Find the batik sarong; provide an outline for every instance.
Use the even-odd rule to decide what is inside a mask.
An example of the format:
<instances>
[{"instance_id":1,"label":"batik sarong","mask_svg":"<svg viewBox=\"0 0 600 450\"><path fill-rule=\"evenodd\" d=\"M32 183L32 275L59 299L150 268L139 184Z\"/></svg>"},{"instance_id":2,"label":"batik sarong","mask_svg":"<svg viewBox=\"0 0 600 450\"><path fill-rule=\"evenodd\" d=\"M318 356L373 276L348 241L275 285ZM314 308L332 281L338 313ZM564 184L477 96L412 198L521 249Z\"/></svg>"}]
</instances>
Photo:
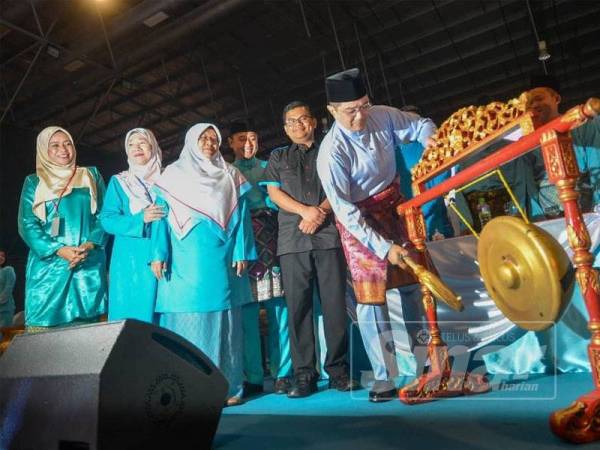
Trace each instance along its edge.
<instances>
[{"instance_id":1,"label":"batik sarong","mask_svg":"<svg viewBox=\"0 0 600 450\"><path fill-rule=\"evenodd\" d=\"M389 263L387 259L382 259L378 257L352 235L338 220L337 227L339 231L344 252L352 278L352 282L357 302L363 304L385 304L386 290L416 283L417 281L413 274ZM393 183L384 190L356 204L360 211L365 222L384 238L390 240L399 245L403 245L417 262L424 262L423 254L417 250L409 240L403 219L396 214L396 206L404 200L397 183Z\"/></svg>"},{"instance_id":2,"label":"batik sarong","mask_svg":"<svg viewBox=\"0 0 600 450\"><path fill-rule=\"evenodd\" d=\"M254 298L258 301L264 301L283 296L283 291L281 279L281 272L278 259L276 255L277 249L277 240L278 230L277 213L269 209L263 209L252 212L252 221L258 257L256 261L251 264L248 271Z\"/></svg>"}]
</instances>

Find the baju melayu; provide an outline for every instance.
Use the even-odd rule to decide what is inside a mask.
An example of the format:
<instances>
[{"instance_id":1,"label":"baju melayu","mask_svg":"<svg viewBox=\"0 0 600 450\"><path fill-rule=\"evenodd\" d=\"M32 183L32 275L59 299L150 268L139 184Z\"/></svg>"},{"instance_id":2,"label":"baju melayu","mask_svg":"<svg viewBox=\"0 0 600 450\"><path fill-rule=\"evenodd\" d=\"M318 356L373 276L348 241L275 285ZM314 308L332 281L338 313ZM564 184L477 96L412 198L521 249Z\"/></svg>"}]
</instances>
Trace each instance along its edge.
<instances>
[{"instance_id":1,"label":"baju melayu","mask_svg":"<svg viewBox=\"0 0 600 450\"><path fill-rule=\"evenodd\" d=\"M588 178L591 192L591 203L580 198L580 206L587 210L600 204L600 117L596 118L571 131L571 135L576 158L583 179ZM540 182L540 200L544 209L555 213L559 213L563 211L562 204L558 198L558 194L555 186L549 182L540 149L533 152L537 158L536 163L536 176ZM580 190L583 185L579 185Z\"/></svg>"},{"instance_id":2,"label":"baju melayu","mask_svg":"<svg viewBox=\"0 0 600 450\"><path fill-rule=\"evenodd\" d=\"M12 325L15 311L15 302L13 296L13 291L15 284L16 278L14 270L12 266L6 266L4 267L0 267L0 327L8 327Z\"/></svg>"},{"instance_id":3,"label":"baju melayu","mask_svg":"<svg viewBox=\"0 0 600 450\"><path fill-rule=\"evenodd\" d=\"M357 254L352 248L360 248L364 256L370 256L378 265L387 266L387 255L393 241L374 229L371 221L364 217L363 211L397 194L398 186L394 183L397 178L395 148L401 144L416 140L425 146L427 138L437 129L431 120L386 106L373 106L369 112L365 128L360 131L348 131L336 122L321 143L317 165L319 176L341 229L352 238L346 245L346 255ZM377 381L389 382L398 372L388 310L386 306L358 304L357 315L362 338ZM383 296L380 302L385 302L385 271L383 271L383 290L379 286L380 280L355 279L360 270L354 270L349 261L356 296L359 300L362 293L372 292L369 286L377 283L377 296ZM379 199L378 194L385 198ZM397 218L398 223L403 219Z\"/></svg>"},{"instance_id":4,"label":"baju melayu","mask_svg":"<svg viewBox=\"0 0 600 450\"><path fill-rule=\"evenodd\" d=\"M157 280L150 269L151 257L151 224L144 222L144 209L154 203L156 195L152 190L152 184L160 174L161 165L160 150L153 134L148 130L139 128L129 131L124 144L127 152L129 138L136 133L144 135L152 146L151 157L147 164L140 166L129 160L129 170L112 177L109 183L100 218L103 227L107 233L114 235L114 242L109 269L109 276L108 316L109 320L135 319L151 323L154 321L157 286Z\"/></svg>"},{"instance_id":5,"label":"baju melayu","mask_svg":"<svg viewBox=\"0 0 600 450\"><path fill-rule=\"evenodd\" d=\"M257 259L251 221L246 196L251 186L236 168L225 162L219 152L211 161L198 150L198 138L210 126L220 135L217 128L210 124L197 124L186 133L185 145L179 160L167 167L154 186L157 193L157 204L168 211L167 218L152 223L152 261L167 261L167 270L158 284L156 312L160 314L160 324L186 338L204 352L224 374L229 383L229 397L241 397L243 393L243 335L241 306L253 300L248 275L237 276L233 263Z\"/></svg>"},{"instance_id":6,"label":"baju melayu","mask_svg":"<svg viewBox=\"0 0 600 450\"><path fill-rule=\"evenodd\" d=\"M330 215L314 234L306 234L299 230L300 216L280 209L278 215L278 228L277 253L281 262L283 285L285 290L289 321L289 334L294 377L308 377L316 380L318 376L313 313L313 294L316 286L321 302L327 351L324 367L331 379L348 374L348 347L347 326L348 318L345 308L345 289L346 269L338 233ZM274 150L271 154L262 185L272 185L279 188L293 199L306 205L319 206L326 198L317 175L316 166L318 147L315 143L310 147L294 144Z\"/></svg>"},{"instance_id":7,"label":"baju melayu","mask_svg":"<svg viewBox=\"0 0 600 450\"><path fill-rule=\"evenodd\" d=\"M43 220L34 213L36 190L40 182L39 176L31 174L25 180L20 202L18 225L19 233L30 249L26 270L25 305L25 323L28 328L60 326L96 321L106 312L106 275L104 247L106 236L95 211L91 209L90 189L86 187L74 187L69 194L43 203L44 215ZM96 245L84 261L73 269L69 269L68 262L55 253L63 246L78 246L88 241ZM101 208L105 188L103 180L96 168L92 167L85 169L90 176L96 190L95 208ZM58 234L52 232L55 219L60 221Z\"/></svg>"},{"instance_id":8,"label":"baju melayu","mask_svg":"<svg viewBox=\"0 0 600 450\"><path fill-rule=\"evenodd\" d=\"M254 384L263 385L263 376L260 335L258 326L259 320L259 302L263 302L267 313L268 329L268 347L271 375L276 378L284 378L292 375L292 368L288 327L288 313L281 282L281 271L277 254L277 208L270 200L263 187L259 187L259 183L263 181L268 162L253 157L252 159L239 159L233 163L252 185L252 189L248 192L247 196L257 248L258 260L250 265L248 272L255 302L246 304L242 309L244 320L244 364L247 381Z\"/></svg>"}]
</instances>

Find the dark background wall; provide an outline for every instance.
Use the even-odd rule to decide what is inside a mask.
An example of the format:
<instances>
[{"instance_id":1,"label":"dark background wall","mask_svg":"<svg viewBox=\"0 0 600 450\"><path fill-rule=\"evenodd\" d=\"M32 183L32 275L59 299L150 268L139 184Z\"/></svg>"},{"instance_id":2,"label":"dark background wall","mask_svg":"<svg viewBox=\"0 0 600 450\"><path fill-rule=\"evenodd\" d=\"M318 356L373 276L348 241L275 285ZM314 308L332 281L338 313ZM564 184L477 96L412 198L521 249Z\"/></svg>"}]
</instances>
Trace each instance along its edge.
<instances>
[{"instance_id":1,"label":"dark background wall","mask_svg":"<svg viewBox=\"0 0 600 450\"><path fill-rule=\"evenodd\" d=\"M24 179L27 175L35 172L35 155L36 137L40 130L26 129L7 126L2 126L0 130L0 246L4 246L8 253L8 264L13 266L17 274L17 284L15 288L15 298L18 311L23 309L24 289L24 272L28 251L27 247L18 234L17 227L17 218L20 195ZM126 168L125 153L116 152L109 155L96 153L93 148L76 144L78 165L85 166L97 166L106 181L114 174Z\"/></svg>"}]
</instances>

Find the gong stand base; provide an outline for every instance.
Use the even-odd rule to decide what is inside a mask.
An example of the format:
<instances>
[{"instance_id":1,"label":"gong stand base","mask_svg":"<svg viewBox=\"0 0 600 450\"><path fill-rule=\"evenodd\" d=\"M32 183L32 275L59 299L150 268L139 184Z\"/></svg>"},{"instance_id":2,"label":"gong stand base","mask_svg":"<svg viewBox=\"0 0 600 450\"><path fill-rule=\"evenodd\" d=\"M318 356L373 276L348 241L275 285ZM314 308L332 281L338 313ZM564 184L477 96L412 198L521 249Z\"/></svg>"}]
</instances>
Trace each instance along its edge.
<instances>
[{"instance_id":1,"label":"gong stand base","mask_svg":"<svg viewBox=\"0 0 600 450\"><path fill-rule=\"evenodd\" d=\"M490 391L490 386L485 376L468 372L453 372L449 362L447 345L436 345L430 343L428 348L431 364L430 370L399 390L399 399L404 403L410 405L424 403L444 398L481 394Z\"/></svg>"},{"instance_id":2,"label":"gong stand base","mask_svg":"<svg viewBox=\"0 0 600 450\"><path fill-rule=\"evenodd\" d=\"M569 406L563 409L553 412L550 417L550 425L553 433L559 437L567 441L578 444L587 443L600 440L600 391L596 390L580 397Z\"/></svg>"}]
</instances>

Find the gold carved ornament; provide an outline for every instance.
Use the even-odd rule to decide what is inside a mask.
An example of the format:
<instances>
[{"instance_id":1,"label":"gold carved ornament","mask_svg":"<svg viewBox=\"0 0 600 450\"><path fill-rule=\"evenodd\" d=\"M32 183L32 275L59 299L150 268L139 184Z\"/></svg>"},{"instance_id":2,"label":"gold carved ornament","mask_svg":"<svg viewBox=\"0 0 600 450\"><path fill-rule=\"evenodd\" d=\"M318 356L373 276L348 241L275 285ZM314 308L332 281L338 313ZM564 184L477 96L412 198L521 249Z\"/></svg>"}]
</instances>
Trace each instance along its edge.
<instances>
[{"instance_id":1,"label":"gold carved ornament","mask_svg":"<svg viewBox=\"0 0 600 450\"><path fill-rule=\"evenodd\" d=\"M483 106L470 106L462 108L453 114L443 123L432 137L433 145L426 148L420 161L411 171L413 181L421 178L438 168L446 162L457 158L469 148L498 132L502 128L511 124L525 114L527 101L527 96L525 92L517 98L512 99L505 103L495 101ZM524 126L522 130L526 133L531 131L531 126Z\"/></svg>"}]
</instances>

